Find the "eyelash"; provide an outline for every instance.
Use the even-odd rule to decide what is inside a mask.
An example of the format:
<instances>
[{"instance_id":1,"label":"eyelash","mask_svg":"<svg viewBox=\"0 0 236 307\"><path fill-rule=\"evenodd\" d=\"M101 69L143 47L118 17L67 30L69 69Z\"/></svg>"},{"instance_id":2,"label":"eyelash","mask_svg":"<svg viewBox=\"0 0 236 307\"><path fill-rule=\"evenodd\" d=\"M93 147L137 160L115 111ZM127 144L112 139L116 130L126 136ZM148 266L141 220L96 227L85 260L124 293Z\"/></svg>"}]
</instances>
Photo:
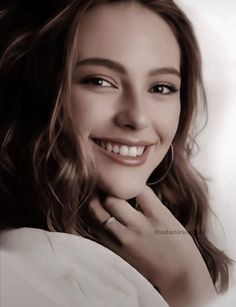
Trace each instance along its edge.
<instances>
[{"instance_id":1,"label":"eyelash","mask_svg":"<svg viewBox=\"0 0 236 307\"><path fill-rule=\"evenodd\" d=\"M86 84L90 85L94 87L111 87L109 86L103 86L91 84L94 80L99 81L107 82L108 83L113 87L117 88L116 86L109 81L101 77L89 77L85 78L83 81L82 79L82 84Z\"/></svg>"},{"instance_id":2,"label":"eyelash","mask_svg":"<svg viewBox=\"0 0 236 307\"><path fill-rule=\"evenodd\" d=\"M168 92L167 93L165 92L166 93L161 92L157 92L157 94L166 95L170 95L176 93L178 91L176 87L174 85L167 83L156 83L158 84L154 84L152 87L152 88L157 87L162 88L163 91L163 89L166 90L167 88Z\"/></svg>"},{"instance_id":3,"label":"eyelash","mask_svg":"<svg viewBox=\"0 0 236 307\"><path fill-rule=\"evenodd\" d=\"M162 92L156 92L156 94L165 95L170 95L175 93L179 90L173 85L168 83L161 82L163 83L158 83L154 84L151 88L158 87L162 89ZM93 87L109 87L111 86L109 86L95 85L91 83L94 81L100 81L108 83L112 86L110 87L112 87L117 88L116 86L109 81L101 77L88 77L81 81L82 84L87 84ZM167 93L165 92L164 94L164 92L167 88L168 92ZM154 91L153 93L155 93Z\"/></svg>"}]
</instances>

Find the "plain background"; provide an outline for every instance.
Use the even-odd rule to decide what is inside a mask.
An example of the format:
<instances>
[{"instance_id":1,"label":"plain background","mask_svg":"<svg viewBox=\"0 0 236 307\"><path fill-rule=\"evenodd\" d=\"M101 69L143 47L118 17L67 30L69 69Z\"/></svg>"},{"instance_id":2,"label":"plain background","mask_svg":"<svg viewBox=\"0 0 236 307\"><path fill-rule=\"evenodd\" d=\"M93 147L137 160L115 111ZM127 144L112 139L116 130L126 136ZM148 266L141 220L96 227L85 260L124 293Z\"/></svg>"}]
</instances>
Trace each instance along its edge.
<instances>
[{"instance_id":1,"label":"plain background","mask_svg":"<svg viewBox=\"0 0 236 307\"><path fill-rule=\"evenodd\" d=\"M236 227L236 1L232 0L178 0L177 2L189 16L195 28L202 52L203 60L203 69L208 101L209 116L207 126L197 139L200 146L200 152L194 160L194 163L209 180L211 200L211 207L219 219L220 223L212 216L210 232L212 238L219 248L225 250L229 256L236 260L236 245L235 241ZM235 267L231 278L231 284L236 294L236 272ZM224 306L235 306L232 301L232 305L227 304Z\"/></svg>"}]
</instances>

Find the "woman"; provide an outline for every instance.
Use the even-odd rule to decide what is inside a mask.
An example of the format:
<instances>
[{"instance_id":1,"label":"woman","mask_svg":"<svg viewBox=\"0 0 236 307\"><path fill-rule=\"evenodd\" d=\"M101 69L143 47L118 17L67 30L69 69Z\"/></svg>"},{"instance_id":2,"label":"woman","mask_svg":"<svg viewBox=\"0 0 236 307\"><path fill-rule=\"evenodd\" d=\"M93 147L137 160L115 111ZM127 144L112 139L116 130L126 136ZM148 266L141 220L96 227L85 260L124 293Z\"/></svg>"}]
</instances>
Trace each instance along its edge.
<instances>
[{"instance_id":1,"label":"woman","mask_svg":"<svg viewBox=\"0 0 236 307\"><path fill-rule=\"evenodd\" d=\"M125 290L124 282L130 278L136 294L121 302L126 306L164 306L159 293L151 285L157 289L170 306L201 306L218 292L224 292L228 286L228 266L230 259L207 239L206 233L209 208L206 181L190 164L193 141L189 133L195 119L199 97L205 99L201 73L201 61L198 46L190 22L173 1L78 1L50 1L33 4L29 1L13 1L10 6L5 5L1 11L1 97L1 166L0 170L1 188L1 234L3 259L14 277L19 275L19 281L14 284L17 289L28 275L24 292L33 287L27 282L36 278L40 289L49 296L54 293L54 303L65 306L70 298L69 306L115 306L121 303L120 296ZM61 284L57 287L56 279L49 280L63 268L68 258L61 258L67 251L79 258L77 265L81 271L86 266L92 271L92 279L86 284L89 273L73 275L80 292L73 293L70 285ZM128 275L115 281L110 276L99 279L102 270L117 270L108 259L120 262L118 272L128 270ZM41 229L54 253L52 263L48 259L52 257L46 248ZM13 306L10 295L6 295L5 306ZM38 259L33 252L35 247L41 246ZM88 264L82 257L86 245ZM41 300L41 296L35 293L31 298ZM47 266L52 274L42 274ZM52 302L40 302L46 306L54 306ZM113 301L109 301L108 293L112 293ZM38 272L32 263L39 265ZM44 261L41 253L48 256ZM105 284L101 291L99 283ZM109 249L101 248L97 242ZM64 277L70 274L65 270ZM9 287L6 282L6 294Z\"/></svg>"}]
</instances>

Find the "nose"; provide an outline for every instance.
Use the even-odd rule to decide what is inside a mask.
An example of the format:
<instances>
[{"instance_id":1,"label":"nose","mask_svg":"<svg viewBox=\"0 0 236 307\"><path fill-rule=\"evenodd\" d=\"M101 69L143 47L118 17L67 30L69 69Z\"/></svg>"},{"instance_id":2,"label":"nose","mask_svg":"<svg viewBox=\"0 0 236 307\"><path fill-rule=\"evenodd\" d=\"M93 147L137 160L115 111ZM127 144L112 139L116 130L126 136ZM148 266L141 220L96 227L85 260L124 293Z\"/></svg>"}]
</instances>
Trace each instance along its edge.
<instances>
[{"instance_id":1,"label":"nose","mask_svg":"<svg viewBox=\"0 0 236 307\"><path fill-rule=\"evenodd\" d=\"M115 121L116 125L117 125L123 129L138 130L142 130L148 127L149 125L149 117L147 111L147 107L145 103L144 98L142 93L131 93L121 97L121 100L119 104L119 109L115 116Z\"/></svg>"}]
</instances>

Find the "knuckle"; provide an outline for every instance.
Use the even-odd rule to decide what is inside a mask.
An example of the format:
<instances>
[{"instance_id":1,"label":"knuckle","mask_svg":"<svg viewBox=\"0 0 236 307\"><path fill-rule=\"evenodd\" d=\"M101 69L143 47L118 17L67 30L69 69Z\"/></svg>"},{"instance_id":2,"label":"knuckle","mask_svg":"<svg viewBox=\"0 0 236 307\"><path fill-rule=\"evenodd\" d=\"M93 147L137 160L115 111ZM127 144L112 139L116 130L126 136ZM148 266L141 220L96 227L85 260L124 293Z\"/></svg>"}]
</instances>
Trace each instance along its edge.
<instances>
[{"instance_id":1,"label":"knuckle","mask_svg":"<svg viewBox=\"0 0 236 307\"><path fill-rule=\"evenodd\" d=\"M158 212L153 212L151 216L149 216L149 220L150 224L158 224L161 220L162 218L161 217L162 215L160 211Z\"/></svg>"},{"instance_id":2,"label":"knuckle","mask_svg":"<svg viewBox=\"0 0 236 307\"><path fill-rule=\"evenodd\" d=\"M137 241L136 236L132 235L127 235L123 237L122 240L122 245L125 247L130 247L135 246Z\"/></svg>"},{"instance_id":3,"label":"knuckle","mask_svg":"<svg viewBox=\"0 0 236 307\"><path fill-rule=\"evenodd\" d=\"M110 196L106 198L104 202L104 205L106 208L110 208L111 209L116 207L117 205L117 199L114 198Z\"/></svg>"},{"instance_id":4,"label":"knuckle","mask_svg":"<svg viewBox=\"0 0 236 307\"><path fill-rule=\"evenodd\" d=\"M156 218L154 217L153 217L149 219L149 222L147 226L148 231L152 231L156 226L157 228L158 223L159 224Z\"/></svg>"}]
</instances>

